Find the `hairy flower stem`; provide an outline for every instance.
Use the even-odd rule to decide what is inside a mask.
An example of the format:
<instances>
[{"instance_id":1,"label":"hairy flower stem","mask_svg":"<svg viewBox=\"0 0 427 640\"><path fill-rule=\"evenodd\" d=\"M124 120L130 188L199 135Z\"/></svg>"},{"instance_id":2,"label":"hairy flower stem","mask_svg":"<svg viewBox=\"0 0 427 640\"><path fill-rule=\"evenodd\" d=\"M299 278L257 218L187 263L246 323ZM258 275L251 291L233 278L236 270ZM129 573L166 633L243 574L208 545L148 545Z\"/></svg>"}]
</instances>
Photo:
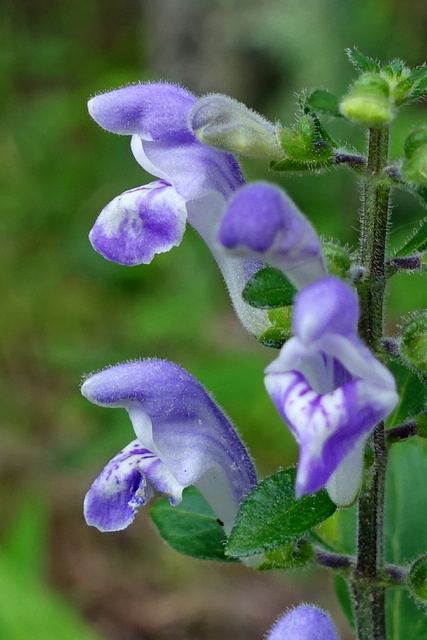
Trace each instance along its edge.
<instances>
[{"instance_id":1,"label":"hairy flower stem","mask_svg":"<svg viewBox=\"0 0 427 640\"><path fill-rule=\"evenodd\" d=\"M386 279L385 254L389 221L390 201L390 187L383 173L388 161L388 129L370 129L367 170L362 183L362 196L360 254L364 275L359 287L361 314L359 326L360 335L374 353L380 354L383 334L383 314ZM383 521L387 451L383 423L376 428L369 442L374 454L371 481L362 491L358 507L358 532L356 569L352 580L357 626L357 640L386 640L385 607L385 588L378 585L378 579L384 570L384 554Z\"/></svg>"}]
</instances>

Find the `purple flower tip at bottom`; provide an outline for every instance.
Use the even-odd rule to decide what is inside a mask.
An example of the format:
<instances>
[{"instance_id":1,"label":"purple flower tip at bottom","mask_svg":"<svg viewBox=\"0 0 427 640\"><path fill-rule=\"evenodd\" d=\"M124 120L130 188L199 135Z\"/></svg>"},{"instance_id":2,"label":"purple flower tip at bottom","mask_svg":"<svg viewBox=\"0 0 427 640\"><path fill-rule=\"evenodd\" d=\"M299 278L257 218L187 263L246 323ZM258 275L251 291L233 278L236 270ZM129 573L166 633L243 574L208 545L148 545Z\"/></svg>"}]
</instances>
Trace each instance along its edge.
<instances>
[{"instance_id":1,"label":"purple flower tip at bottom","mask_svg":"<svg viewBox=\"0 0 427 640\"><path fill-rule=\"evenodd\" d=\"M320 240L309 222L283 190L264 182L256 182L239 189L230 201L221 223L218 240L233 255L261 260L283 271L298 289L314 281L325 276L326 272Z\"/></svg>"},{"instance_id":2,"label":"purple flower tip at bottom","mask_svg":"<svg viewBox=\"0 0 427 640\"><path fill-rule=\"evenodd\" d=\"M328 614L314 606L308 605L301 605L281 617L272 628L265 638L265 640L340 640L338 632L334 624Z\"/></svg>"}]
</instances>

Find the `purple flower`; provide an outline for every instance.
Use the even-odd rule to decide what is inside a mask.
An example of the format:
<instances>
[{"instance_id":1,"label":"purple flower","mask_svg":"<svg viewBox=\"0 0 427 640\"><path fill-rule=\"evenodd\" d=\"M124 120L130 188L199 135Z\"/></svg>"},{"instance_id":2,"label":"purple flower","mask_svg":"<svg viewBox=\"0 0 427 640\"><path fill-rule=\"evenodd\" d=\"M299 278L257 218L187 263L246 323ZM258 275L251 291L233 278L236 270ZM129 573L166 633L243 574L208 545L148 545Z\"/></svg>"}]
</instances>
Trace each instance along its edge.
<instances>
[{"instance_id":1,"label":"purple flower","mask_svg":"<svg viewBox=\"0 0 427 640\"><path fill-rule=\"evenodd\" d=\"M178 86L164 83L132 85L93 97L88 103L89 113L99 125L110 132L132 136L131 147L135 158L144 169L160 179L150 184L127 191L116 198L103 209L90 234L90 240L95 250L108 259L129 266L150 262L155 254L167 251L181 242L187 220L207 243L222 272L236 311L243 324L252 334L259 335L269 325L265 311L253 309L242 300L241 292L246 282L262 265L228 256L216 242L216 233L220 218L230 197L244 182L238 163L232 155L201 144L190 130L188 123L189 114L196 101L194 96Z\"/></svg>"},{"instance_id":2,"label":"purple flower","mask_svg":"<svg viewBox=\"0 0 427 640\"><path fill-rule=\"evenodd\" d=\"M314 606L308 605L301 605L279 618L267 635L265 640L339 640L339 635L335 626L328 614Z\"/></svg>"},{"instance_id":3,"label":"purple flower","mask_svg":"<svg viewBox=\"0 0 427 640\"><path fill-rule=\"evenodd\" d=\"M392 411L398 401L393 376L372 354L357 337L358 304L357 297L346 284L333 277L325 277L302 290L296 295L293 319L294 337L285 343L278 357L266 369L265 384L274 404L301 446L297 477L296 490L298 496L316 491L325 485L332 499L340 506L351 504L360 486L365 440L374 427Z\"/></svg>"},{"instance_id":4,"label":"purple flower","mask_svg":"<svg viewBox=\"0 0 427 640\"><path fill-rule=\"evenodd\" d=\"M156 490L167 495L172 505L180 504L183 489L191 485L196 486L224 524L226 532L230 532L239 504L256 484L256 472L248 454L231 423L197 380L174 363L160 360L143 360L117 365L90 376L82 385L82 394L92 402L101 406L125 408L128 412L137 437L111 460L94 482L85 498L84 511L87 523L103 531L115 531L124 529L132 522L139 507L145 505Z\"/></svg>"},{"instance_id":5,"label":"purple flower","mask_svg":"<svg viewBox=\"0 0 427 640\"><path fill-rule=\"evenodd\" d=\"M290 281L299 289L326 275L326 271L320 241L314 229L288 196L280 188L261 182L242 187L232 198L223 217L219 232L219 242L233 255L252 258L268 263L284 272Z\"/></svg>"}]
</instances>

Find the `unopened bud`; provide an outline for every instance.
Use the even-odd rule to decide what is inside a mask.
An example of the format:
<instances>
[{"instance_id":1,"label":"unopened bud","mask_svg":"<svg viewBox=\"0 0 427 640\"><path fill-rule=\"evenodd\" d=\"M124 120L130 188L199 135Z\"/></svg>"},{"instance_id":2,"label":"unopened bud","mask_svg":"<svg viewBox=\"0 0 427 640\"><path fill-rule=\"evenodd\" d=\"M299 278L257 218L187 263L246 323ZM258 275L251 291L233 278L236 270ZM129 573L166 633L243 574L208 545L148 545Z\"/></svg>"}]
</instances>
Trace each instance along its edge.
<instances>
[{"instance_id":1,"label":"unopened bud","mask_svg":"<svg viewBox=\"0 0 427 640\"><path fill-rule=\"evenodd\" d=\"M261 115L250 109L245 105L225 95L219 94L213 94L200 99L196 102L189 115L189 123L190 127L199 141L205 144L230 152L248 156L275 159L281 158L283 154L277 141L276 130L275 126Z\"/></svg>"},{"instance_id":2,"label":"unopened bud","mask_svg":"<svg viewBox=\"0 0 427 640\"><path fill-rule=\"evenodd\" d=\"M408 181L425 186L427 186L427 127L423 127L412 132L405 141L404 148L405 158L401 168L402 176Z\"/></svg>"},{"instance_id":3,"label":"unopened bud","mask_svg":"<svg viewBox=\"0 0 427 640\"><path fill-rule=\"evenodd\" d=\"M425 603L427 602L427 557L423 556L413 563L410 569L408 577L408 587L412 594L419 600Z\"/></svg>"},{"instance_id":4,"label":"unopened bud","mask_svg":"<svg viewBox=\"0 0 427 640\"><path fill-rule=\"evenodd\" d=\"M418 311L413 314L404 326L402 331L401 352L402 356L411 364L424 373L427 373L427 311Z\"/></svg>"},{"instance_id":5,"label":"unopened bud","mask_svg":"<svg viewBox=\"0 0 427 640\"><path fill-rule=\"evenodd\" d=\"M390 89L389 85L385 79L375 74L366 73L359 77L350 89L348 93L342 100L340 104L340 111L344 117L356 123L366 127L375 128L385 126L393 119L394 113L393 104L390 95Z\"/></svg>"},{"instance_id":6,"label":"unopened bud","mask_svg":"<svg viewBox=\"0 0 427 640\"><path fill-rule=\"evenodd\" d=\"M339 635L337 630L329 615L314 606L308 605L301 605L279 618L266 636L266 640L339 640Z\"/></svg>"}]
</instances>

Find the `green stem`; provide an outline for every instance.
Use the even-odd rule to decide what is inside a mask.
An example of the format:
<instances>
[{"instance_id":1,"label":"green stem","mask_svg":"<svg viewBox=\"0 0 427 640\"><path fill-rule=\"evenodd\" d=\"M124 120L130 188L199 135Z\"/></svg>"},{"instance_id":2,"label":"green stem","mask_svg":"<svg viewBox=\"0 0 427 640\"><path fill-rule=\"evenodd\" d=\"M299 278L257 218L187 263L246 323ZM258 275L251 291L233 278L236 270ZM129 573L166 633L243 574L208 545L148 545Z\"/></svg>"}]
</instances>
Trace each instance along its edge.
<instances>
[{"instance_id":1,"label":"green stem","mask_svg":"<svg viewBox=\"0 0 427 640\"><path fill-rule=\"evenodd\" d=\"M362 200L360 254L364 275L359 287L361 314L359 326L360 335L372 351L380 355L382 347L384 296L386 280L385 254L389 221L390 201L390 186L383 173L388 157L388 129L370 129L369 134L368 164L362 187ZM362 490L358 507L358 533L356 570L352 579L357 627L358 640L386 640L385 607L385 587L378 586L379 578L384 572L384 554L383 521L387 451L383 423L376 428L369 442L374 454L374 460L371 471L371 482Z\"/></svg>"}]
</instances>

